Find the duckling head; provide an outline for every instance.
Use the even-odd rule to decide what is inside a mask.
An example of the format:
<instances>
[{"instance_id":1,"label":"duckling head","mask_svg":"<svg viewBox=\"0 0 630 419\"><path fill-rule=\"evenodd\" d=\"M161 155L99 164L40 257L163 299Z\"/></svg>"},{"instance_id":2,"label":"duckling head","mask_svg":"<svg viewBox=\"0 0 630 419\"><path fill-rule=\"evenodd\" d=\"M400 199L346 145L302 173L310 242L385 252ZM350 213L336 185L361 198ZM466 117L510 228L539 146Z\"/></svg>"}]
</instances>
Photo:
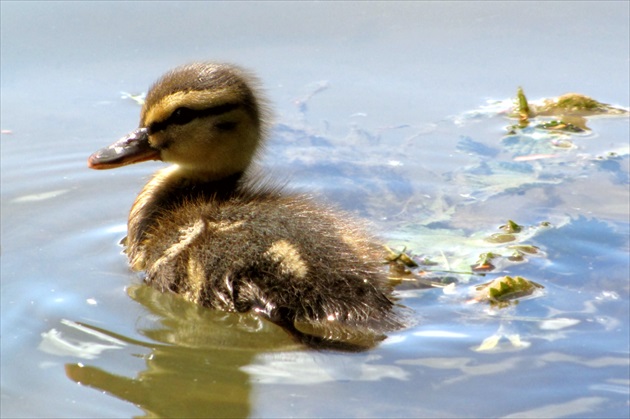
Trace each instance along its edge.
<instances>
[{"instance_id":1,"label":"duckling head","mask_svg":"<svg viewBox=\"0 0 630 419\"><path fill-rule=\"evenodd\" d=\"M246 170L258 150L265 133L265 112L256 90L257 80L238 67L224 64L206 63L195 63L169 71L152 86L148 93L141 112L140 127L111 145L96 152L88 158L88 167L95 169L108 169L148 160L160 160L176 164L181 172L188 177L210 180L223 178Z\"/></svg>"}]
</instances>

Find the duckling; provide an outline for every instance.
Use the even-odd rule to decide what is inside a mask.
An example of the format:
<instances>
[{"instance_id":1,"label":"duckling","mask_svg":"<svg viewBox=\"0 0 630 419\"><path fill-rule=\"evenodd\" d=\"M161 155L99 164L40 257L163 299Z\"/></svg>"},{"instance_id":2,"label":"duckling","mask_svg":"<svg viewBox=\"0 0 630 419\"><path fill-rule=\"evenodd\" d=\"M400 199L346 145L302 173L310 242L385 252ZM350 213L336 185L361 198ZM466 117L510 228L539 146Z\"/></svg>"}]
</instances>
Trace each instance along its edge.
<instances>
[{"instance_id":1,"label":"duckling","mask_svg":"<svg viewBox=\"0 0 630 419\"><path fill-rule=\"evenodd\" d=\"M139 128L89 157L88 166L93 169L108 169L149 160L159 160L173 164L157 172L137 196L129 214L126 250L132 270L145 271L145 281L158 289L178 294L187 300L210 308L232 312L253 312L282 327L301 342L313 347L352 350L368 349L385 337L384 333L406 327L406 317L392 295L392 288L382 267L385 251L353 220L328 206L315 203L310 196L285 193L278 187L252 173L251 165L267 135L269 116L255 77L239 67L220 63L202 62L179 67L165 74L150 88L141 111Z\"/></svg>"}]
</instances>

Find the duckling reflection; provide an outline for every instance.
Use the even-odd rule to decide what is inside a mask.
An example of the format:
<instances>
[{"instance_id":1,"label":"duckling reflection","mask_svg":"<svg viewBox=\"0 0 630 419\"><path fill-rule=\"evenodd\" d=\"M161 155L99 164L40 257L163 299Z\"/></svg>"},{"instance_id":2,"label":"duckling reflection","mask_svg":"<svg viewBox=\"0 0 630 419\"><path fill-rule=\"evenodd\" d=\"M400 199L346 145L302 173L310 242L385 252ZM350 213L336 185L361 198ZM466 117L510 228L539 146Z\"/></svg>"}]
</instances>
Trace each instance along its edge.
<instances>
[{"instance_id":1,"label":"duckling reflection","mask_svg":"<svg viewBox=\"0 0 630 419\"><path fill-rule=\"evenodd\" d=\"M67 363L64 368L68 378L84 386L99 390L136 406L144 412L136 417L250 417L251 383L250 376L240 368L251 363L260 352L283 350L290 351L299 346L290 341L282 331L252 314L226 313L207 309L178 298L174 298L150 287L135 285L127 289L130 297L144 306L148 311L138 318L137 330L141 336L136 339L88 324L80 324L84 327L127 344L121 358L112 364L106 361L120 355L113 354L103 362L92 365L85 363ZM111 365L125 365L124 373ZM178 396L172 395L175 388Z\"/></svg>"},{"instance_id":2,"label":"duckling reflection","mask_svg":"<svg viewBox=\"0 0 630 419\"><path fill-rule=\"evenodd\" d=\"M363 232L359 224L325 206L315 204L308 196L284 193L253 175L250 166L266 136L268 115L253 76L234 66L214 63L194 63L168 72L151 87L141 112L140 127L127 136L90 156L87 164L94 169L107 169L149 160L160 160L174 164L159 171L139 194L130 211L126 249L132 269L146 272L146 282L163 291L173 292L199 305L230 312L252 312L282 327L301 342L315 347L359 350L372 346L384 337L385 332L403 328L406 322L392 296L392 288L381 265L385 251Z\"/></svg>"},{"instance_id":3,"label":"duckling reflection","mask_svg":"<svg viewBox=\"0 0 630 419\"><path fill-rule=\"evenodd\" d=\"M257 406L257 383L271 383L277 380L293 386L303 384L315 385L327 382L370 381L387 378L405 380L407 375L396 366L374 360L371 354L349 357L343 353L295 351L302 346L289 339L283 331L254 313L230 313L207 309L143 285L133 285L127 289L129 296L147 309L137 317L136 331L139 335L129 336L87 323L67 322L80 326L74 334L66 329L67 323L58 326L65 335L76 336L82 347L115 342L119 350L100 353L98 361L68 362L65 366L65 373L70 380L133 404L144 412L135 417L218 417L243 418L250 417ZM301 392L310 393L312 389L305 387Z\"/></svg>"}]
</instances>

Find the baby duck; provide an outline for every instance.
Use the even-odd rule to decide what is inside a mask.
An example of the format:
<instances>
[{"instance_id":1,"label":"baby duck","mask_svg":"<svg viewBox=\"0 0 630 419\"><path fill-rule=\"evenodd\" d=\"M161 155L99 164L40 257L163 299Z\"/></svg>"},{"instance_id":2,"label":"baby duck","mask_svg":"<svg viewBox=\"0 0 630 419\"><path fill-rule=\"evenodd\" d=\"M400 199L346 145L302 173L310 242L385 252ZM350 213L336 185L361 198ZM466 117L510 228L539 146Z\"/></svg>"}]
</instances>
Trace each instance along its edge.
<instances>
[{"instance_id":1,"label":"baby duck","mask_svg":"<svg viewBox=\"0 0 630 419\"><path fill-rule=\"evenodd\" d=\"M93 169L108 169L149 160L159 160L174 164L161 170L145 185L132 206L129 217L126 250L132 269L146 272L146 282L162 290L179 294L189 301L211 308L233 312L252 311L285 329L300 341L313 347L352 350L367 349L384 338L384 332L404 328L405 320L392 296L392 288L382 267L383 249L344 215L338 215L330 208L313 203L309 196L285 194L247 172L266 135L267 114L254 77L236 66L202 62L179 67L167 73L152 86L141 111L139 129L89 156L88 166Z\"/></svg>"}]
</instances>

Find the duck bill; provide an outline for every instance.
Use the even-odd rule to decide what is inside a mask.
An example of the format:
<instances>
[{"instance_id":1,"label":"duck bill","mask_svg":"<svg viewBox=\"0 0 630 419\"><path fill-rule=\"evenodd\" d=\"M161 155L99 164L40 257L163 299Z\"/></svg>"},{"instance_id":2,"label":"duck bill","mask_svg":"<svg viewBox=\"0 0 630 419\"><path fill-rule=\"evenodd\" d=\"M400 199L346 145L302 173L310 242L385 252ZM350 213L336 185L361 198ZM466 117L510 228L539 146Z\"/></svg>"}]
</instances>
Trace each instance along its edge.
<instances>
[{"instance_id":1,"label":"duck bill","mask_svg":"<svg viewBox=\"0 0 630 419\"><path fill-rule=\"evenodd\" d=\"M138 128L109 146L101 149L92 154L88 159L88 167L96 170L109 169L150 160L160 160L159 151L150 146L148 132L147 128Z\"/></svg>"}]
</instances>

